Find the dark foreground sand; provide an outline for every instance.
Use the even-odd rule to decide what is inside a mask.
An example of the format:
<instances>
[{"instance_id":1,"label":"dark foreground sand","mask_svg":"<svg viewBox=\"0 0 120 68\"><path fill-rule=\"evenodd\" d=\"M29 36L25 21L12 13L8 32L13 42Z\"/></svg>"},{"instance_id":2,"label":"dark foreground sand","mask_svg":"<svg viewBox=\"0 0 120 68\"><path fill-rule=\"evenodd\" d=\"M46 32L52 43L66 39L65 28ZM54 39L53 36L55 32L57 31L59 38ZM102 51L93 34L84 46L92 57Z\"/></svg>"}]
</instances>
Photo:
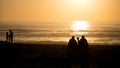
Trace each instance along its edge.
<instances>
[{"instance_id":1,"label":"dark foreground sand","mask_svg":"<svg viewBox=\"0 0 120 68\"><path fill-rule=\"evenodd\" d=\"M76 60L78 59L74 59L74 61L73 61L68 57L67 52L67 44L31 44L15 43L11 45L10 45L6 43L0 43L0 59L1 65L0 63L0 68L10 67L11 68L42 68L84 68L80 66L83 65ZM120 68L120 45L90 45L89 48L89 63L88 63L86 68L116 68Z\"/></svg>"}]
</instances>

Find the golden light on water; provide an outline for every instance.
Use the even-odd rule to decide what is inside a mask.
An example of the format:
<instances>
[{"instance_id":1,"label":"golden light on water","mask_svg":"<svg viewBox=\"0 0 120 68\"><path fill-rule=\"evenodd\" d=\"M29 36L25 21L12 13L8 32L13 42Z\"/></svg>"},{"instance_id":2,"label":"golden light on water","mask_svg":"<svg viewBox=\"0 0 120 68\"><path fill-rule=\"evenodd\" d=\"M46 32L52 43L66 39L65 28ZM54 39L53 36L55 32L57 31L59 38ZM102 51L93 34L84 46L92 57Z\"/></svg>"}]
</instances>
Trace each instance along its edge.
<instances>
[{"instance_id":1,"label":"golden light on water","mask_svg":"<svg viewBox=\"0 0 120 68\"><path fill-rule=\"evenodd\" d=\"M88 28L88 22L86 21L75 21L74 23L73 21L72 28L74 31L84 30L87 30Z\"/></svg>"}]
</instances>

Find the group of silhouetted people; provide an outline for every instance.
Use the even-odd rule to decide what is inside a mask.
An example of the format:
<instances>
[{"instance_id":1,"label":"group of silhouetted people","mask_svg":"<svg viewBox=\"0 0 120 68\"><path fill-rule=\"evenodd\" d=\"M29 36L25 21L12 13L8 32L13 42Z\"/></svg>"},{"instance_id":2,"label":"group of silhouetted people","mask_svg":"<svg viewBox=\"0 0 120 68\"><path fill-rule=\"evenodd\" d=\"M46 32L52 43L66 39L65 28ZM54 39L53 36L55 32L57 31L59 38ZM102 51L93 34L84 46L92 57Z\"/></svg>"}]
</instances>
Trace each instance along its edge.
<instances>
[{"instance_id":1,"label":"group of silhouetted people","mask_svg":"<svg viewBox=\"0 0 120 68\"><path fill-rule=\"evenodd\" d=\"M88 43L86 39L85 36L81 36L81 38L78 37L76 39L75 36L72 36L72 38L69 40L69 42L68 42L68 55L71 59L76 60L81 63L83 66L82 68L86 68L85 66L87 65L84 65L84 64L87 64L89 60L89 47L88 47ZM77 40L76 40L77 39Z\"/></svg>"},{"instance_id":2,"label":"group of silhouetted people","mask_svg":"<svg viewBox=\"0 0 120 68\"><path fill-rule=\"evenodd\" d=\"M13 32L14 31L10 30L6 32L6 42L13 43Z\"/></svg>"},{"instance_id":3,"label":"group of silhouetted people","mask_svg":"<svg viewBox=\"0 0 120 68\"><path fill-rule=\"evenodd\" d=\"M86 36L81 36L81 38L80 40L78 36L77 38L77 42L74 36L72 36L72 37L69 41L68 46L71 48L76 48L74 47L83 48L88 48L88 43L85 37Z\"/></svg>"}]
</instances>

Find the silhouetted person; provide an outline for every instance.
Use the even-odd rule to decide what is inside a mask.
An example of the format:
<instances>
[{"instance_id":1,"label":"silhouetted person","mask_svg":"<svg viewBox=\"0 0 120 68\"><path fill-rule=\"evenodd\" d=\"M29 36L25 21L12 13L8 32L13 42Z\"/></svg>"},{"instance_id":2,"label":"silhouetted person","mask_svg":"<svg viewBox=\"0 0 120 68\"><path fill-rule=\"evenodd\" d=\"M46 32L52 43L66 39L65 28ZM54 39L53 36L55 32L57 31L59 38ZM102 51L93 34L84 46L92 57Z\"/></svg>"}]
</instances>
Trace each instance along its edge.
<instances>
[{"instance_id":1,"label":"silhouetted person","mask_svg":"<svg viewBox=\"0 0 120 68\"><path fill-rule=\"evenodd\" d=\"M77 46L79 46L79 37L77 37Z\"/></svg>"},{"instance_id":2,"label":"silhouetted person","mask_svg":"<svg viewBox=\"0 0 120 68\"><path fill-rule=\"evenodd\" d=\"M12 43L13 43L13 34L12 30L9 30L9 42Z\"/></svg>"},{"instance_id":3,"label":"silhouetted person","mask_svg":"<svg viewBox=\"0 0 120 68\"><path fill-rule=\"evenodd\" d=\"M81 59L81 55L82 49L80 44L80 40L78 36L77 39L77 57L78 61L82 61L79 59Z\"/></svg>"},{"instance_id":4,"label":"silhouetted person","mask_svg":"<svg viewBox=\"0 0 120 68\"><path fill-rule=\"evenodd\" d=\"M77 43L74 36L72 36L72 37L69 41L68 46L71 48L75 48L77 45Z\"/></svg>"},{"instance_id":5,"label":"silhouetted person","mask_svg":"<svg viewBox=\"0 0 120 68\"><path fill-rule=\"evenodd\" d=\"M73 37L69 40L68 47L68 55L70 59L74 60L75 56L76 48L77 45L77 41L76 41L74 36L71 36Z\"/></svg>"},{"instance_id":6,"label":"silhouetted person","mask_svg":"<svg viewBox=\"0 0 120 68\"><path fill-rule=\"evenodd\" d=\"M76 61L78 62L82 60L80 60L81 54L81 50L80 52L81 49L79 47L79 42L80 40L78 36L77 38L77 42L76 55Z\"/></svg>"},{"instance_id":7,"label":"silhouetted person","mask_svg":"<svg viewBox=\"0 0 120 68\"><path fill-rule=\"evenodd\" d=\"M85 37L86 36L81 36L81 39L79 41L79 47L78 47L80 50L79 49L80 53L80 60L82 68L87 68L89 60L89 52L88 43Z\"/></svg>"},{"instance_id":8,"label":"silhouetted person","mask_svg":"<svg viewBox=\"0 0 120 68\"><path fill-rule=\"evenodd\" d=\"M6 42L9 42L9 32L6 32Z\"/></svg>"},{"instance_id":9,"label":"silhouetted person","mask_svg":"<svg viewBox=\"0 0 120 68\"><path fill-rule=\"evenodd\" d=\"M81 38L79 42L82 48L88 48L88 43L85 37L86 36L81 36Z\"/></svg>"}]
</instances>

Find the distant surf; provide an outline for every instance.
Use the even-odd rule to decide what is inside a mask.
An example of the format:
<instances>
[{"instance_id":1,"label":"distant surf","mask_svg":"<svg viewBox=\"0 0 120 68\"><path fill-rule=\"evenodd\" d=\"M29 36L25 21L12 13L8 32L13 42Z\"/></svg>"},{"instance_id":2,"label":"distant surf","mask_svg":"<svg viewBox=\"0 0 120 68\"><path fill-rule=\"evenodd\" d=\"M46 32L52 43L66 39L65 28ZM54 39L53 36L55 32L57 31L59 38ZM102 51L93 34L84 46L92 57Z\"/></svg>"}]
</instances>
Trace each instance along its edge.
<instances>
[{"instance_id":1,"label":"distant surf","mask_svg":"<svg viewBox=\"0 0 120 68\"><path fill-rule=\"evenodd\" d=\"M89 25L89 29L85 30L81 30L75 31L72 29L72 23L49 23L37 22L31 23L33 22L2 22L1 20L0 24L1 22L0 29L0 40L5 40L5 32L10 29L12 29L14 33L14 42L19 42L23 43L27 42L36 43L43 43L41 42L46 43L67 43L71 36L73 35L77 37L80 37L81 35L85 35L89 43L94 44L98 44L96 43L103 44L120 44L120 29L119 25L120 26L119 22L90 22Z\"/></svg>"}]
</instances>

